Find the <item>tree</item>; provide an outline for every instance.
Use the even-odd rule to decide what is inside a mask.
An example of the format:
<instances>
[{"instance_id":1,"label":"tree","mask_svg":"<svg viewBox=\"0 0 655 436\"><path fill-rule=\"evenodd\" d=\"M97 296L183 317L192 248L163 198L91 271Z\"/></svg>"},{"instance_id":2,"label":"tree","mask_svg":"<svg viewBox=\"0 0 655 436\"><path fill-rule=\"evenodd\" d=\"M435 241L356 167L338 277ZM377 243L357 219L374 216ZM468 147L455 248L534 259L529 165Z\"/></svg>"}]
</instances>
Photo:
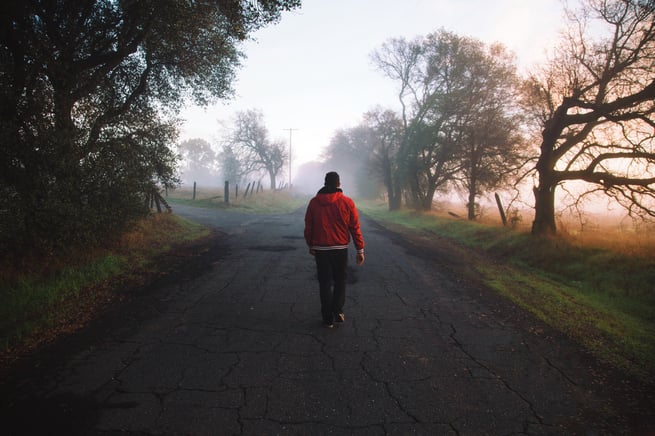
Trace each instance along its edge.
<instances>
[{"instance_id":1,"label":"tree","mask_svg":"<svg viewBox=\"0 0 655 436\"><path fill-rule=\"evenodd\" d=\"M218 185L215 168L217 157L209 142L200 138L185 140L177 146L184 164L183 173L184 178L189 182L196 181L205 184Z\"/></svg>"},{"instance_id":2,"label":"tree","mask_svg":"<svg viewBox=\"0 0 655 436\"><path fill-rule=\"evenodd\" d=\"M270 140L265 126L262 112L257 110L249 110L236 113L234 127L226 141L237 157L245 174L263 171L268 174L270 182L270 189L276 189L276 181L288 157L285 151L285 146L283 142Z\"/></svg>"},{"instance_id":3,"label":"tree","mask_svg":"<svg viewBox=\"0 0 655 436\"><path fill-rule=\"evenodd\" d=\"M407 41L403 39L391 39L372 55L375 63L387 76L399 83L398 97L401 107L402 133L396 161L399 178L407 191L413 207L427 210L431 208L435 193L458 181L468 188L471 208L484 186L490 186L500 177L502 157L496 153L508 150L516 144L512 140L505 146L499 145L510 138L510 131L494 130L493 135L488 129L492 124L503 120L505 128L511 128L508 96L512 88L514 77L514 65L512 59L501 45L493 45L488 48L480 41L441 30L423 38Z\"/></svg>"},{"instance_id":4,"label":"tree","mask_svg":"<svg viewBox=\"0 0 655 436\"><path fill-rule=\"evenodd\" d=\"M644 217L655 217L655 139L654 135L655 89L655 15L653 2L617 0L585 0L580 12L569 12L571 23L568 34L553 59L541 73L532 75L525 83L524 101L542 130L539 156L536 165L538 184L534 189L535 201L535 216L531 232L536 235L556 234L555 211L556 188L567 182L578 181L587 187L581 196L594 191L600 191L615 199L633 215Z\"/></svg>"},{"instance_id":5,"label":"tree","mask_svg":"<svg viewBox=\"0 0 655 436\"><path fill-rule=\"evenodd\" d=\"M324 157L325 167L340 173L342 181L349 180L354 184L349 191L363 198L374 198L378 193L378 182L372 178L369 168L370 156L372 149L372 131L365 125L361 124L352 128L338 130L331 139L326 149Z\"/></svg>"},{"instance_id":6,"label":"tree","mask_svg":"<svg viewBox=\"0 0 655 436\"><path fill-rule=\"evenodd\" d=\"M399 169L399 151L403 130L402 122L396 113L390 110L384 110L379 107L368 112L364 116L364 124L371 130L371 147L369 159L369 165L372 173L378 175L386 190L389 210L391 211L400 209L402 201L402 182Z\"/></svg>"},{"instance_id":7,"label":"tree","mask_svg":"<svg viewBox=\"0 0 655 436\"><path fill-rule=\"evenodd\" d=\"M458 103L464 116L461 127L461 170L455 181L467 194L468 220L476 219L476 202L478 197L489 190L501 186L518 167L524 142L520 129L523 119L516 103L518 84L513 56L499 43L486 46L481 43L470 42L467 65L467 82L463 88L464 92L458 94Z\"/></svg>"},{"instance_id":8,"label":"tree","mask_svg":"<svg viewBox=\"0 0 655 436\"><path fill-rule=\"evenodd\" d=\"M0 167L0 226L3 230L0 245L18 248L25 245L68 246L72 242L83 243L118 228L144 212L142 194L154 184L175 185L175 158L170 149L177 137L177 126L174 114L187 95L202 103L231 95L230 86L241 56L237 45L256 29L279 19L281 11L299 6L300 0L206 1L149 0L137 1L93 0L71 1L31 1L5 0L0 7L0 141L2 145Z\"/></svg>"},{"instance_id":9,"label":"tree","mask_svg":"<svg viewBox=\"0 0 655 436\"><path fill-rule=\"evenodd\" d=\"M224 145L222 151L218 156L219 162L219 167L221 168L224 181L231 181L236 184L240 182L244 174L241 168L241 164L230 145Z\"/></svg>"},{"instance_id":10,"label":"tree","mask_svg":"<svg viewBox=\"0 0 655 436\"><path fill-rule=\"evenodd\" d=\"M507 117L493 109L480 112L479 117L474 126L466 135L467 137L461 157L462 161L461 172L454 182L467 193L467 212L469 220L475 220L477 216L476 206L478 197L491 190L505 186L513 181L512 175L519 170L522 154L520 149L524 146L524 139L519 133L517 120Z\"/></svg>"},{"instance_id":11,"label":"tree","mask_svg":"<svg viewBox=\"0 0 655 436\"><path fill-rule=\"evenodd\" d=\"M451 161L451 144L445 141L446 135L440 133L443 122L447 120L447 115L438 116L436 109L438 96L442 91L433 80L436 69L432 68L427 37L408 41L402 38L391 39L372 55L373 62L388 77L398 82L398 97L401 107L402 133L398 157L398 175L404 188L408 189L412 207L428 210L431 208L432 198L438 187L446 183L452 173L447 167Z\"/></svg>"}]
</instances>

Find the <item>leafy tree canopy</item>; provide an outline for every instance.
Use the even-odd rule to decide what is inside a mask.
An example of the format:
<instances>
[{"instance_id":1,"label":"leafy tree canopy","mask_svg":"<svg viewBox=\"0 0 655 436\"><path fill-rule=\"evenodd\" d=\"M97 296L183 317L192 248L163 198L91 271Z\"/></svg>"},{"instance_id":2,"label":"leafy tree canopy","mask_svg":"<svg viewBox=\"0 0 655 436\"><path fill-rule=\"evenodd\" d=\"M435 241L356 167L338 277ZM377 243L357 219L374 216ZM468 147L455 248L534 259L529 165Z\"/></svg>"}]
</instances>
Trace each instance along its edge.
<instances>
[{"instance_id":1,"label":"leafy tree canopy","mask_svg":"<svg viewBox=\"0 0 655 436\"><path fill-rule=\"evenodd\" d=\"M217 155L210 143L203 139L199 138L193 138L180 143L177 148L182 161L180 166L181 174L184 183L190 183L197 182L203 185L214 186L219 186L220 182L217 176Z\"/></svg>"},{"instance_id":2,"label":"leafy tree canopy","mask_svg":"<svg viewBox=\"0 0 655 436\"><path fill-rule=\"evenodd\" d=\"M396 82L401 110L398 119L402 122L400 131L396 136L397 145L393 165L390 159L388 145L382 148L384 161L378 163L390 200L390 208L398 208L400 189L405 189L412 207L430 210L436 192L446 191L455 185L468 192L470 208L474 206L476 196L502 182L512 159L508 159L520 145L518 136L510 134L519 124L513 99L516 82L514 59L501 44L487 46L478 40L442 30L410 41L401 38L391 39L372 55L373 62L385 75ZM471 208L469 218L475 218Z\"/></svg>"},{"instance_id":3,"label":"leafy tree canopy","mask_svg":"<svg viewBox=\"0 0 655 436\"><path fill-rule=\"evenodd\" d=\"M141 194L156 184L174 185L176 156L169 150L178 135L174 113L188 96L201 104L231 95L230 87L240 60L239 43L256 29L279 20L281 12L298 7L301 0L222 0L218 1L132 0L25 1L5 0L0 9L0 245L17 248L28 245L66 246L72 242L82 243L118 228L144 211Z\"/></svg>"}]
</instances>

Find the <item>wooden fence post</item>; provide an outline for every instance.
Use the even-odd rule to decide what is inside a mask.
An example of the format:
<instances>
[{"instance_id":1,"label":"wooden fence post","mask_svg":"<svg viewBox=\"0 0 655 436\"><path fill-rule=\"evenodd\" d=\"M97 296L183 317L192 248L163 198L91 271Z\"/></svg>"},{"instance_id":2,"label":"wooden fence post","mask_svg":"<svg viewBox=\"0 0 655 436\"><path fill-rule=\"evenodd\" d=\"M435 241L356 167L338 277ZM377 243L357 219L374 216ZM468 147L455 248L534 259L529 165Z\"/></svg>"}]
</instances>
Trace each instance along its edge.
<instances>
[{"instance_id":1,"label":"wooden fence post","mask_svg":"<svg viewBox=\"0 0 655 436\"><path fill-rule=\"evenodd\" d=\"M161 214L161 207L158 195L154 194L153 197L156 208L159 214L160 212Z\"/></svg>"},{"instance_id":2,"label":"wooden fence post","mask_svg":"<svg viewBox=\"0 0 655 436\"><path fill-rule=\"evenodd\" d=\"M229 181L225 181L224 188L224 201L225 203L229 203Z\"/></svg>"},{"instance_id":3,"label":"wooden fence post","mask_svg":"<svg viewBox=\"0 0 655 436\"><path fill-rule=\"evenodd\" d=\"M508 225L507 224L507 220L503 206L500 197L498 193L495 193L495 197L496 201L499 211L503 225L504 226Z\"/></svg>"},{"instance_id":4,"label":"wooden fence post","mask_svg":"<svg viewBox=\"0 0 655 436\"><path fill-rule=\"evenodd\" d=\"M196 183L194 180L193 187L193 193L192 200L195 200L196 198Z\"/></svg>"}]
</instances>

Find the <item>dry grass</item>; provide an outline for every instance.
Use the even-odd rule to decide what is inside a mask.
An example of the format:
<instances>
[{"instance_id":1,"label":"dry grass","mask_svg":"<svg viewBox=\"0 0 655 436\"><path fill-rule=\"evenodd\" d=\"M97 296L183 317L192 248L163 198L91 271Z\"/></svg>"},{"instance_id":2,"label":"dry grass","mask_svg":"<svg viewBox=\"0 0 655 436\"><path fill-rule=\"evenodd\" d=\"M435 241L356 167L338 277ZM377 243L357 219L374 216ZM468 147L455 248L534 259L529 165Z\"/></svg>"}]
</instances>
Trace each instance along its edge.
<instances>
[{"instance_id":1,"label":"dry grass","mask_svg":"<svg viewBox=\"0 0 655 436\"><path fill-rule=\"evenodd\" d=\"M569 223L561 222L559 228L559 236L574 246L605 249L629 256L655 258L655 226L646 224L632 226L627 228L623 225L615 223L599 224L591 225L582 230L575 230Z\"/></svg>"},{"instance_id":2,"label":"dry grass","mask_svg":"<svg viewBox=\"0 0 655 436\"><path fill-rule=\"evenodd\" d=\"M299 195L285 190L279 191L273 191L267 190L254 194L249 193L247 197L244 197L245 190L241 187L237 197L233 189L230 195L229 203L224 202L223 190L218 188L206 188L202 190L196 189L196 199L193 201L193 193L191 189L187 188L182 188L169 192L169 200L174 203L176 202L187 205L200 207L226 209L249 213L282 213L291 212L306 204L309 198L304 195Z\"/></svg>"},{"instance_id":3,"label":"dry grass","mask_svg":"<svg viewBox=\"0 0 655 436\"><path fill-rule=\"evenodd\" d=\"M219 199L223 201L224 189L219 187L197 187L196 192L196 200ZM193 199L193 189L188 187L180 187L176 189L168 191L168 197L175 199L189 200ZM244 190L240 193L243 194Z\"/></svg>"},{"instance_id":4,"label":"dry grass","mask_svg":"<svg viewBox=\"0 0 655 436\"><path fill-rule=\"evenodd\" d=\"M558 238L570 245L580 248L594 248L608 250L628 256L655 258L655 223L649 223L634 221L628 218L614 214L588 213L581 217L568 214L561 214L557 219ZM463 206L445 202L436 202L432 211L426 214L440 218L466 220L467 210ZM494 226L503 226L499 213L495 207L487 206L482 211L476 223ZM532 211L517 211L518 222L512 226L515 231L522 233L530 233L533 216Z\"/></svg>"}]
</instances>

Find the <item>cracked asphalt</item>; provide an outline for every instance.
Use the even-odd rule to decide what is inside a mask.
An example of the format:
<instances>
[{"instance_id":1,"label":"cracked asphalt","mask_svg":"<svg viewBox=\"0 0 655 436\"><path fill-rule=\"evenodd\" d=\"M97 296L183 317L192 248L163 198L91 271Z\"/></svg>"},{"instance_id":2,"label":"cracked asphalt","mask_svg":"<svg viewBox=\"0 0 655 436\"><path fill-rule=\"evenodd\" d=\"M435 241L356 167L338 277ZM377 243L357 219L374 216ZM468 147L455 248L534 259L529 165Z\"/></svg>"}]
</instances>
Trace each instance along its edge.
<instances>
[{"instance_id":1,"label":"cracked asphalt","mask_svg":"<svg viewBox=\"0 0 655 436\"><path fill-rule=\"evenodd\" d=\"M302 238L304 209L291 214L265 216L174 206L175 213L213 227L221 233L214 247L202 256L205 262L181 275L166 277L107 313L89 327L43 352L3 385L2 434L59 434L310 435L333 434L378 435L464 435L655 434L652 388L635 382L602 365L573 343L485 288L466 267L467 261L448 247L426 246L406 240L363 217L362 224L367 256L365 266L356 268L351 247L345 323L331 330L322 328L315 265Z\"/></svg>"}]
</instances>

